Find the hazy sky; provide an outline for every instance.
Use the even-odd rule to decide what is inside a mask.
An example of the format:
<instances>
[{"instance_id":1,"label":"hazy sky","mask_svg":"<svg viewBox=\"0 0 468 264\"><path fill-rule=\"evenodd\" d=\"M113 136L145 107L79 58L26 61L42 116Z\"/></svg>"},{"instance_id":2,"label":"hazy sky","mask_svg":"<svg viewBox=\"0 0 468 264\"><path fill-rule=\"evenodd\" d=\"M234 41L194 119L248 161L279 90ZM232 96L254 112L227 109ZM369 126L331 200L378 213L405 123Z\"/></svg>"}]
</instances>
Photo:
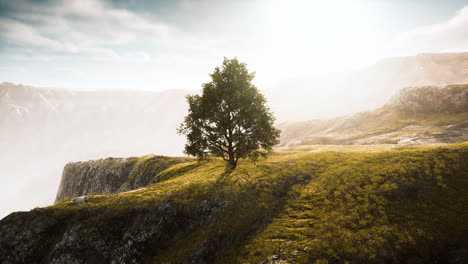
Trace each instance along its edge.
<instances>
[{"instance_id":1,"label":"hazy sky","mask_svg":"<svg viewBox=\"0 0 468 264\"><path fill-rule=\"evenodd\" d=\"M426 52L468 51L468 0L352 0L324 0L296 1L292 0L236 1L207 0L137 1L44 0L36 1L14 0L0 0L0 80L37 86L88 89L113 88L158 90L175 89L198 89L216 65L220 64L223 56L236 56L257 73L256 82L260 88L268 88L276 83L294 76L309 73L343 71L369 64L379 58L398 55L409 55Z\"/></svg>"}]
</instances>

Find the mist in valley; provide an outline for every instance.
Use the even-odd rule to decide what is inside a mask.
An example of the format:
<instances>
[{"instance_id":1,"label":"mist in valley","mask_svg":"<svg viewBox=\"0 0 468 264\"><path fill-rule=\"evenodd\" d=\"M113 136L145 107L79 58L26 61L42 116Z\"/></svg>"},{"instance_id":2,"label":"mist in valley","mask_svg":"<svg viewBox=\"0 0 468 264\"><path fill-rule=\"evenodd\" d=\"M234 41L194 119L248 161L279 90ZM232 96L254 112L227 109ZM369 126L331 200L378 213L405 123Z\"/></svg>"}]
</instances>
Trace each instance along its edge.
<instances>
[{"instance_id":1,"label":"mist in valley","mask_svg":"<svg viewBox=\"0 0 468 264\"><path fill-rule=\"evenodd\" d=\"M257 1L221 5L212 1L178 1L173 5L151 5L153 14L146 14L138 4L128 6L120 1L72 1L49 7L43 4L20 1L16 4L0 1L2 8L9 11L0 13L0 37L2 44L0 51L0 147L0 174L3 186L0 196L0 219L12 212L53 204L63 168L68 162L114 157L127 157L151 154L181 156L186 139L175 132L187 113L186 95L199 93L202 83L208 80L213 67L220 64L224 56L237 57L257 73L255 83L265 95L279 125L286 123L351 115L358 112L373 110L386 104L392 96L404 87L432 85L439 86L468 83L468 45L468 39L464 33L468 28L468 7L460 2L455 3L435 17L413 21L410 17L418 12L412 5L391 5L361 1L355 5L342 1L318 1L314 2L298 1L293 3ZM401 8L411 13L401 26L391 24ZM388 8L393 11L384 16L378 16ZM31 7L37 14L26 17ZM328 24L326 31L321 21Z\"/></svg>"}]
</instances>

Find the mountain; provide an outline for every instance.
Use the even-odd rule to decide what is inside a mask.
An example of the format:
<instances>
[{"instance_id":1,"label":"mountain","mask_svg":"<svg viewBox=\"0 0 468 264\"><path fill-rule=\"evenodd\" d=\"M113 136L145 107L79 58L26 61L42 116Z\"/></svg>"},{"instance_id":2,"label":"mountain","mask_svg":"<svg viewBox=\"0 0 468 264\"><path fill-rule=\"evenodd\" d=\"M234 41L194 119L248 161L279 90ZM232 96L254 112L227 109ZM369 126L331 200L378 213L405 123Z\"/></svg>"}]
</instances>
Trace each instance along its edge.
<instances>
[{"instance_id":1,"label":"mountain","mask_svg":"<svg viewBox=\"0 0 468 264\"><path fill-rule=\"evenodd\" d=\"M409 86L419 86L430 85L441 86L458 83L468 83L468 52L463 53L425 53L414 56L390 58L380 61L371 67L362 71L360 76L355 79L365 79L361 76L367 76L367 79L379 83L384 84L388 87L392 87L394 91L388 91L392 93L399 88Z\"/></svg>"},{"instance_id":2,"label":"mountain","mask_svg":"<svg viewBox=\"0 0 468 264\"><path fill-rule=\"evenodd\" d=\"M313 72L286 80L265 92L272 108L276 113L279 122L308 120L318 118L329 118L337 116L348 115L358 112L371 110L379 107L386 103L388 99L402 88L416 86L441 86L468 83L468 53L427 53L414 56L390 58L379 61L373 65L348 73L338 73L322 74Z\"/></svg>"},{"instance_id":3,"label":"mountain","mask_svg":"<svg viewBox=\"0 0 468 264\"><path fill-rule=\"evenodd\" d=\"M403 89L390 99L386 105L370 112L363 112L348 116L299 122L292 122L280 124L278 128L282 130L281 139L281 147L289 147L321 144L344 145L391 144L425 144L459 142L468 141L468 84L464 85L451 85L443 87L430 86L412 87Z\"/></svg>"},{"instance_id":4,"label":"mountain","mask_svg":"<svg viewBox=\"0 0 468 264\"><path fill-rule=\"evenodd\" d=\"M468 214L466 207L468 200L468 142L444 146L383 148L356 146L348 148L328 147L324 150L299 150L277 151L255 164L243 160L229 176L225 171L225 163L220 159L202 162L193 159L152 156L123 159L109 159L67 164L59 193L65 196L86 195L74 198L64 198L53 206L13 213L0 221L0 263L272 263L468 263ZM135 181L149 186L134 186L135 190L125 187L118 194L114 191ZM80 184L83 177L87 185Z\"/></svg>"},{"instance_id":5,"label":"mountain","mask_svg":"<svg viewBox=\"0 0 468 264\"><path fill-rule=\"evenodd\" d=\"M137 150L141 148L148 150L147 144L154 146L154 134L158 134L173 139L175 133L166 131L168 126L175 129L186 112L185 95L189 92L180 90L175 90L160 92L126 91L77 91L37 88L3 82L0 86L0 109L2 118L0 124L2 131L0 139L11 142L15 138L23 137L22 140L28 140L32 131L34 131L34 141L46 140L51 141L63 141L73 145L72 140L79 143L72 147L87 148L82 145L83 141L93 145L94 150L101 145L106 145L102 150L118 141L129 145L130 150ZM158 150L162 153L176 153L169 144L164 144L167 140L160 140ZM139 135L141 140L133 140L135 135ZM15 145L22 142L18 140Z\"/></svg>"}]
</instances>

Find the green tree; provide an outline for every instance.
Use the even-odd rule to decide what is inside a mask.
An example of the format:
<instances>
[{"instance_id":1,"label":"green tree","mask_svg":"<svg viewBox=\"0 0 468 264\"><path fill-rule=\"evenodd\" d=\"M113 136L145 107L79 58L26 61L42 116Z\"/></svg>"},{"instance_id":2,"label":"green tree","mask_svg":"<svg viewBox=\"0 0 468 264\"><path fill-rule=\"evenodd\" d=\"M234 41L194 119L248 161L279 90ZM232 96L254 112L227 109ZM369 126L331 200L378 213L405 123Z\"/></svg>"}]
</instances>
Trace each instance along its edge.
<instances>
[{"instance_id":1,"label":"green tree","mask_svg":"<svg viewBox=\"0 0 468 264\"><path fill-rule=\"evenodd\" d=\"M211 76L211 82L203 84L202 95L190 95L186 97L189 105L189 112L177 133L186 135L187 141L185 148L185 153L202 159L211 156L221 157L227 162L229 167L235 169L239 158L249 158L255 161L260 157L265 156L267 152L272 150L273 146L279 143L279 137L280 131L273 126L274 116L266 105L266 99L252 83L255 74L248 71L245 63L238 62L237 58L231 59L224 58L223 65L215 69Z\"/></svg>"}]
</instances>

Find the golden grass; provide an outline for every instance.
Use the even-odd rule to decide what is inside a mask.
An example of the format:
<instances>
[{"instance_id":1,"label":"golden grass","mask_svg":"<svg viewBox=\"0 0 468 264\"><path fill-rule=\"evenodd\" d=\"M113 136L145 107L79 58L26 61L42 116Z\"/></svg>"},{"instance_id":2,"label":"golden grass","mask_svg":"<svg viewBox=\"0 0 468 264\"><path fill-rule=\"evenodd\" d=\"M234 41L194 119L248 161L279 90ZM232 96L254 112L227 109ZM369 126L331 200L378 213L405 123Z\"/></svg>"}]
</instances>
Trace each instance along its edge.
<instances>
[{"instance_id":1,"label":"golden grass","mask_svg":"<svg viewBox=\"0 0 468 264\"><path fill-rule=\"evenodd\" d=\"M409 254L418 254L423 261L444 249L449 240L456 241L468 231L468 213L465 207L468 202L468 143L438 146L421 146L399 147L390 145L350 146L311 146L274 152L266 159L254 164L247 161L240 161L237 169L230 174L226 173L224 162L219 159L201 162L191 161L175 165L160 173L162 181L140 190L109 195L90 195L85 204L74 204L69 199L50 207L40 209L55 215L67 214L92 208L105 208L104 215L112 217L139 209L160 210L169 205L180 214L186 216L193 227L184 231L184 237L175 236L164 248L156 248L152 254L155 263L170 261L174 263L183 262L208 243L213 243L212 260L218 263L259 263L274 256L292 263L322 263L326 261L343 261L375 262L382 260L400 261Z\"/></svg>"}]
</instances>

